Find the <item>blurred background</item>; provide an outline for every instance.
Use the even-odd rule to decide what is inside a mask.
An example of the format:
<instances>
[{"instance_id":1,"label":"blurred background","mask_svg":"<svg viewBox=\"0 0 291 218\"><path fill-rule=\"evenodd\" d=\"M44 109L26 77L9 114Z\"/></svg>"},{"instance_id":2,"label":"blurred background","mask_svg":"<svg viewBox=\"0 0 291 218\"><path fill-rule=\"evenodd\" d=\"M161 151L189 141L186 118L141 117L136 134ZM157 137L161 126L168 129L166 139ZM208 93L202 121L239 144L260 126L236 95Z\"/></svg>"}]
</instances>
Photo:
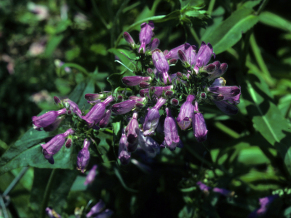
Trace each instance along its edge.
<instances>
[{"instance_id":1,"label":"blurred background","mask_svg":"<svg viewBox=\"0 0 291 218\"><path fill-rule=\"evenodd\" d=\"M281 121L288 126L285 135L290 135L291 101L291 1L287 0L268 1L264 8L256 25L243 31L242 39L230 47L220 51L215 60L228 63L228 70L225 75L228 85L242 85L242 97L239 115L232 117L226 116L213 106L203 108L209 132L206 145L201 145L195 141L192 130L181 135L187 147L173 152L165 151L157 159L140 161L147 166L139 167L133 164L116 171L113 154L110 164L100 166L94 186L83 187L84 176L75 174L70 180L69 190L53 193L62 195L61 204L56 209L66 217L73 216L75 208L85 206L91 198L96 203L100 197L114 213L115 217L216 217L245 217L259 206L258 198L269 195L276 191L287 195L286 199L276 203L280 216L291 214L291 208L286 212L287 204L291 202L287 193L291 185L286 162L290 145L289 137L283 137L278 140L269 139L265 124L255 119L269 120L270 125L277 128ZM122 35L123 31L129 31L137 43L141 20L148 21L155 16L168 15L167 19L155 19L155 35L161 42L159 48L169 50L187 41L199 47L202 40L209 39L216 34L217 26L227 19L243 5L258 11L262 1L224 0L209 1L147 0L142 1L122 0L54 0L40 1L14 0L0 0L0 151L1 155L21 137L31 126L31 118L44 110L55 110L53 96L67 97L78 84L93 78L95 92L112 90L110 84L106 81L106 77L125 69L114 61L117 58L124 59L117 48L123 49L127 47ZM30 168L10 196L12 217L32 217L39 208L38 201L45 187L36 187L38 176L48 180L51 171ZM236 198L222 198L218 195L205 197L209 200L201 202L198 198L202 194L197 190L188 189L195 185L197 181L209 178L209 185L223 187L229 190L236 190ZM0 176L0 191L3 192L21 169L15 169ZM243 83L244 77L259 87L261 92L254 88L262 100L251 102L248 98L249 83ZM198 5L195 15L183 15L180 11L184 2ZM252 111L252 103L258 108L267 109L262 114ZM63 178L68 171L60 170L58 175ZM94 71L96 76L89 77ZM149 169L151 173L143 173Z\"/></svg>"}]
</instances>

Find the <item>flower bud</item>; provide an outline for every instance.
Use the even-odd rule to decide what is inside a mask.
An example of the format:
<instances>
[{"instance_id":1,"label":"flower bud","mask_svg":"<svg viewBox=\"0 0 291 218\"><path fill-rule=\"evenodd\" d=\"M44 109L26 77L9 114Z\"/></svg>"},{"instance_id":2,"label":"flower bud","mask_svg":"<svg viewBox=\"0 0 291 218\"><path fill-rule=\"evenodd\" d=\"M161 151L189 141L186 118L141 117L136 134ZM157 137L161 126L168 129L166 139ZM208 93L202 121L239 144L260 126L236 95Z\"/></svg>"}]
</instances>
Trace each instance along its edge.
<instances>
[{"instance_id":1,"label":"flower bud","mask_svg":"<svg viewBox=\"0 0 291 218\"><path fill-rule=\"evenodd\" d=\"M54 137L48 142L44 144L41 145L43 149L43 153L45 158L46 159L50 162L48 163L54 164L54 162L53 155L57 153L61 148L65 142L65 138L69 136L67 135L74 134L74 132L72 129L68 129L65 133L59 134Z\"/></svg>"},{"instance_id":2,"label":"flower bud","mask_svg":"<svg viewBox=\"0 0 291 218\"><path fill-rule=\"evenodd\" d=\"M46 215L47 214L49 218L61 218L61 216L52 209L48 207L47 207L45 211L46 211Z\"/></svg>"},{"instance_id":3,"label":"flower bud","mask_svg":"<svg viewBox=\"0 0 291 218\"><path fill-rule=\"evenodd\" d=\"M97 204L93 206L89 212L88 212L86 216L87 218L92 217L98 215L98 213L99 213L104 210L105 206L105 204L101 199Z\"/></svg>"},{"instance_id":4,"label":"flower bud","mask_svg":"<svg viewBox=\"0 0 291 218\"><path fill-rule=\"evenodd\" d=\"M56 111L50 111L37 117L38 116L33 116L32 119L33 125L36 127L34 128L39 128L46 127L55 122L55 121L59 115L66 114L67 112L66 108Z\"/></svg>"},{"instance_id":5,"label":"flower bud","mask_svg":"<svg viewBox=\"0 0 291 218\"><path fill-rule=\"evenodd\" d=\"M82 113L77 104L69 99L64 99L63 102L65 106L67 109L68 110L72 110L70 111L82 118Z\"/></svg>"},{"instance_id":6,"label":"flower bud","mask_svg":"<svg viewBox=\"0 0 291 218\"><path fill-rule=\"evenodd\" d=\"M179 59L171 59L168 61L169 65L173 65L177 64L178 60Z\"/></svg>"},{"instance_id":7,"label":"flower bud","mask_svg":"<svg viewBox=\"0 0 291 218\"><path fill-rule=\"evenodd\" d=\"M73 142L73 141L72 137L69 136L65 143L66 148L70 148L72 146Z\"/></svg>"},{"instance_id":8,"label":"flower bud","mask_svg":"<svg viewBox=\"0 0 291 218\"><path fill-rule=\"evenodd\" d=\"M143 97L148 96L149 90L150 89L143 89L141 90L140 91L140 96Z\"/></svg>"},{"instance_id":9,"label":"flower bud","mask_svg":"<svg viewBox=\"0 0 291 218\"><path fill-rule=\"evenodd\" d=\"M153 72L154 71L150 68L148 68L147 71L148 74L152 74Z\"/></svg>"},{"instance_id":10,"label":"flower bud","mask_svg":"<svg viewBox=\"0 0 291 218\"><path fill-rule=\"evenodd\" d=\"M179 100L174 98L172 99L171 99L170 103L174 106L178 106L179 104Z\"/></svg>"},{"instance_id":11,"label":"flower bud","mask_svg":"<svg viewBox=\"0 0 291 218\"><path fill-rule=\"evenodd\" d=\"M61 100L56 96L54 96L54 102L57 104L61 104Z\"/></svg>"},{"instance_id":12,"label":"flower bud","mask_svg":"<svg viewBox=\"0 0 291 218\"><path fill-rule=\"evenodd\" d=\"M215 53L213 51L212 45L210 43L206 44L205 42L202 42L197 55L196 58L196 66L199 67L205 66L210 60L212 56L213 53L215 58Z\"/></svg>"},{"instance_id":13,"label":"flower bud","mask_svg":"<svg viewBox=\"0 0 291 218\"><path fill-rule=\"evenodd\" d=\"M125 165L129 163L130 162L131 154L127 151L128 143L127 138L125 134L125 130L123 129L121 138L120 139L119 144L118 159L120 160L121 164Z\"/></svg>"},{"instance_id":14,"label":"flower bud","mask_svg":"<svg viewBox=\"0 0 291 218\"><path fill-rule=\"evenodd\" d=\"M229 66L225 63L221 63L223 64L220 64L220 66L216 68L216 69L208 78L209 81L214 79L218 77L221 77L226 71L228 67Z\"/></svg>"},{"instance_id":15,"label":"flower bud","mask_svg":"<svg viewBox=\"0 0 291 218\"><path fill-rule=\"evenodd\" d=\"M90 154L89 150L90 142L88 139L85 139L83 144L83 148L80 151L77 156L77 169L81 171L83 174L86 170L87 165L88 166L90 158Z\"/></svg>"},{"instance_id":16,"label":"flower bud","mask_svg":"<svg viewBox=\"0 0 291 218\"><path fill-rule=\"evenodd\" d=\"M138 85L142 82L149 81L151 80L151 77L134 76L126 76L128 77L124 77L123 76L122 81L125 85L131 86L135 86Z\"/></svg>"},{"instance_id":17,"label":"flower bud","mask_svg":"<svg viewBox=\"0 0 291 218\"><path fill-rule=\"evenodd\" d=\"M113 101L113 96L108 96L104 101L97 104L93 106L89 112L84 116L81 118L83 119L87 122L90 127L94 126L93 125L98 123L103 117L105 113L105 109L108 104L112 101Z\"/></svg>"},{"instance_id":18,"label":"flower bud","mask_svg":"<svg viewBox=\"0 0 291 218\"><path fill-rule=\"evenodd\" d=\"M161 41L157 38L155 38L149 43L148 48L150 51L151 51L155 49L159 46L160 42Z\"/></svg>"},{"instance_id":19,"label":"flower bud","mask_svg":"<svg viewBox=\"0 0 291 218\"><path fill-rule=\"evenodd\" d=\"M185 49L185 44L183 44L179 46L175 48L174 48L165 54L165 58L168 59L177 59L179 58L178 53L179 50L183 51L184 53Z\"/></svg>"},{"instance_id":20,"label":"flower bud","mask_svg":"<svg viewBox=\"0 0 291 218\"><path fill-rule=\"evenodd\" d=\"M93 183L94 179L95 179L96 173L97 165L94 165L91 169L86 177L86 179L84 183L84 185L87 185Z\"/></svg>"},{"instance_id":21,"label":"flower bud","mask_svg":"<svg viewBox=\"0 0 291 218\"><path fill-rule=\"evenodd\" d=\"M162 98L160 98L154 107L149 110L145 118L145 120L143 124L143 128L144 134L145 136L153 134L159 122L160 117L159 110L162 105L166 103L166 99Z\"/></svg>"},{"instance_id":22,"label":"flower bud","mask_svg":"<svg viewBox=\"0 0 291 218\"><path fill-rule=\"evenodd\" d=\"M128 100L112 105L112 112L118 115L125 114L131 111L135 106L136 102L133 100Z\"/></svg>"},{"instance_id":23,"label":"flower bud","mask_svg":"<svg viewBox=\"0 0 291 218\"><path fill-rule=\"evenodd\" d=\"M88 93L90 94L85 94L85 99L88 101L94 101L105 98L107 96L104 94L92 94Z\"/></svg>"},{"instance_id":24,"label":"flower bud","mask_svg":"<svg viewBox=\"0 0 291 218\"><path fill-rule=\"evenodd\" d=\"M164 122L164 130L165 138L164 138L166 146L171 150L175 150L176 147L180 141L180 138L178 134L178 130L174 119L171 115L169 108L166 108L166 112L167 116Z\"/></svg>"},{"instance_id":25,"label":"flower bud","mask_svg":"<svg viewBox=\"0 0 291 218\"><path fill-rule=\"evenodd\" d=\"M145 136L141 130L138 130L138 143L142 149L146 152L149 157L155 157L158 152L159 154L160 149L159 145L155 140L148 136Z\"/></svg>"},{"instance_id":26,"label":"flower bud","mask_svg":"<svg viewBox=\"0 0 291 218\"><path fill-rule=\"evenodd\" d=\"M192 115L194 111L194 105L193 107L192 102L195 98L195 96L193 95L188 95L187 98L186 102L183 103L180 109L180 112L176 120L179 126L182 130L185 130L191 126L192 116Z\"/></svg>"},{"instance_id":27,"label":"flower bud","mask_svg":"<svg viewBox=\"0 0 291 218\"><path fill-rule=\"evenodd\" d=\"M196 100L194 108L195 112L193 115L192 122L193 131L196 139L197 139L198 142L202 142L206 140L208 131L206 127L206 124L204 119L203 114L200 113L198 109L198 103Z\"/></svg>"},{"instance_id":28,"label":"flower bud","mask_svg":"<svg viewBox=\"0 0 291 218\"><path fill-rule=\"evenodd\" d=\"M133 49L135 45L135 43L133 39L129 33L128 32L124 32L123 35L125 40L130 44Z\"/></svg>"},{"instance_id":29,"label":"flower bud","mask_svg":"<svg viewBox=\"0 0 291 218\"><path fill-rule=\"evenodd\" d=\"M146 82L141 82L139 85L140 88L148 88L150 85L150 83Z\"/></svg>"},{"instance_id":30,"label":"flower bud","mask_svg":"<svg viewBox=\"0 0 291 218\"><path fill-rule=\"evenodd\" d=\"M107 110L105 113L105 114L101 120L100 119L99 126L101 128L105 128L109 123L111 115L111 110Z\"/></svg>"},{"instance_id":31,"label":"flower bud","mask_svg":"<svg viewBox=\"0 0 291 218\"><path fill-rule=\"evenodd\" d=\"M139 40L141 44L141 45L138 52L141 53L145 53L146 49L146 45L150 43L152 38L154 34L153 31L154 27L154 23L151 21L148 22L150 23L142 23L141 26L141 30L139 36Z\"/></svg>"}]
</instances>

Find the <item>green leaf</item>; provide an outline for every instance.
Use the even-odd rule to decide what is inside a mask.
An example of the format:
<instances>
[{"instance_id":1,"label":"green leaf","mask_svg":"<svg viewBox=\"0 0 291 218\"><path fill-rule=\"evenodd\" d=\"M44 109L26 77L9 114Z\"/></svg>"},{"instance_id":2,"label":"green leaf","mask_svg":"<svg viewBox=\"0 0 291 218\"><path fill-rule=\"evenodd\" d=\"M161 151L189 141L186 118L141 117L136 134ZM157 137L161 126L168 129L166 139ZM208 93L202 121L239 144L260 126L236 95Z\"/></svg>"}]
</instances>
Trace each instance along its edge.
<instances>
[{"instance_id":1,"label":"green leaf","mask_svg":"<svg viewBox=\"0 0 291 218\"><path fill-rule=\"evenodd\" d=\"M266 25L276 28L286 31L291 32L291 22L271 12L265 11L266 12L262 12L259 16L259 21Z\"/></svg>"},{"instance_id":2,"label":"green leaf","mask_svg":"<svg viewBox=\"0 0 291 218\"><path fill-rule=\"evenodd\" d=\"M86 69L81 66L77 64L71 63L66 63L61 66L61 70L64 70L66 67L75 68L86 75L88 75L88 73Z\"/></svg>"},{"instance_id":3,"label":"green leaf","mask_svg":"<svg viewBox=\"0 0 291 218\"><path fill-rule=\"evenodd\" d=\"M85 107L86 109L90 107L90 104L87 103L87 101L84 96L86 95L84 94L90 93L94 93L95 89L94 85L95 81L90 77L87 79L87 83L86 86L83 91L78 102L78 105L80 108L81 109Z\"/></svg>"},{"instance_id":4,"label":"green leaf","mask_svg":"<svg viewBox=\"0 0 291 218\"><path fill-rule=\"evenodd\" d=\"M237 11L236 11L229 17L224 21L213 31L216 34L210 34L206 37L204 39L206 43L211 43L213 47L214 53L218 54L226 50L234 45L241 39L242 35L242 33L244 33L251 28L258 22L259 18L256 16L250 14L254 11L252 9L244 8Z\"/></svg>"},{"instance_id":5,"label":"green leaf","mask_svg":"<svg viewBox=\"0 0 291 218\"><path fill-rule=\"evenodd\" d=\"M51 57L53 53L58 46L60 44L64 37L63 35L54 35L56 36L52 36L52 38L48 41L44 54L45 57Z\"/></svg>"},{"instance_id":6,"label":"green leaf","mask_svg":"<svg viewBox=\"0 0 291 218\"><path fill-rule=\"evenodd\" d=\"M128 191L136 193L139 191L130 188L127 186L123 180L123 179L117 168L114 168L114 170L115 174L124 188Z\"/></svg>"}]
</instances>

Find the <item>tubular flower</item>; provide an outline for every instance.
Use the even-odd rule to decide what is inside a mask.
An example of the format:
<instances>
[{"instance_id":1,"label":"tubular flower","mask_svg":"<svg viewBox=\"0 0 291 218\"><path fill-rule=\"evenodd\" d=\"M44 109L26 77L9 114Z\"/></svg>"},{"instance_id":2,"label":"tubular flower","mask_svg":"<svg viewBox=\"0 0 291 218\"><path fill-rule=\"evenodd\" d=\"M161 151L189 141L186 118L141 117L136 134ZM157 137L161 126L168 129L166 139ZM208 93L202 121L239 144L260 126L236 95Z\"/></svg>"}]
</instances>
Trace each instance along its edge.
<instances>
[{"instance_id":1,"label":"tubular flower","mask_svg":"<svg viewBox=\"0 0 291 218\"><path fill-rule=\"evenodd\" d=\"M108 96L104 101L97 104L93 106L89 112L84 116L81 118L86 121L91 128L93 125L98 123L102 118L105 113L106 106L112 101L113 101L113 96Z\"/></svg>"},{"instance_id":2,"label":"tubular flower","mask_svg":"<svg viewBox=\"0 0 291 218\"><path fill-rule=\"evenodd\" d=\"M97 165L94 165L89 172L84 183L84 185L86 185L90 184L94 181L96 174Z\"/></svg>"},{"instance_id":3,"label":"tubular flower","mask_svg":"<svg viewBox=\"0 0 291 218\"><path fill-rule=\"evenodd\" d=\"M91 210L87 213L86 217L88 218L96 215L102 211L103 211L105 207L105 203L101 200L99 200L99 202L91 208Z\"/></svg>"},{"instance_id":4,"label":"tubular flower","mask_svg":"<svg viewBox=\"0 0 291 218\"><path fill-rule=\"evenodd\" d=\"M215 53L213 51L212 45L209 43L202 42L198 52L196 56L196 64L194 69L198 75L199 69L199 68L204 66L207 65L210 60L213 54L215 59Z\"/></svg>"},{"instance_id":5,"label":"tubular flower","mask_svg":"<svg viewBox=\"0 0 291 218\"><path fill-rule=\"evenodd\" d=\"M128 32L124 32L123 34L124 38L131 46L133 49L135 47L135 43L133 39L129 33Z\"/></svg>"},{"instance_id":6,"label":"tubular flower","mask_svg":"<svg viewBox=\"0 0 291 218\"><path fill-rule=\"evenodd\" d=\"M165 137L164 139L167 147L171 150L175 150L180 141L180 136L179 138L177 127L174 119L171 115L169 108L166 108L166 112L167 116L164 122L164 131Z\"/></svg>"},{"instance_id":7,"label":"tubular flower","mask_svg":"<svg viewBox=\"0 0 291 218\"><path fill-rule=\"evenodd\" d=\"M78 152L77 159L77 169L81 171L83 174L86 170L87 165L88 166L90 158L90 154L89 150L90 142L88 139L85 139L83 145L83 147L79 153Z\"/></svg>"},{"instance_id":8,"label":"tubular flower","mask_svg":"<svg viewBox=\"0 0 291 218\"><path fill-rule=\"evenodd\" d=\"M176 120L179 126L182 130L185 130L191 126L192 117L194 110L194 105L193 107L192 102L195 98L195 96L193 95L188 95L186 100L187 101L183 103L180 109L180 112Z\"/></svg>"},{"instance_id":9,"label":"tubular flower","mask_svg":"<svg viewBox=\"0 0 291 218\"><path fill-rule=\"evenodd\" d=\"M67 109L68 110L69 110L75 114L82 118L82 113L77 104L69 99L65 99L64 98L63 103Z\"/></svg>"},{"instance_id":10,"label":"tubular flower","mask_svg":"<svg viewBox=\"0 0 291 218\"><path fill-rule=\"evenodd\" d=\"M125 134L125 130L123 129L121 138L120 139L119 144L118 159L120 160L121 164L125 165L129 163L130 161L131 155L128 151L127 149L128 145L127 138Z\"/></svg>"},{"instance_id":11,"label":"tubular flower","mask_svg":"<svg viewBox=\"0 0 291 218\"><path fill-rule=\"evenodd\" d=\"M53 131L57 129L62 121L63 121L65 117L63 116L59 116L61 117L57 117L55 121L51 124L43 128L44 131Z\"/></svg>"},{"instance_id":12,"label":"tubular flower","mask_svg":"<svg viewBox=\"0 0 291 218\"><path fill-rule=\"evenodd\" d=\"M129 152L131 152L135 151L137 144L138 133L139 125L137 119L138 113L136 112L134 112L132 117L127 126L125 130L127 138L128 143L128 147L127 147Z\"/></svg>"},{"instance_id":13,"label":"tubular flower","mask_svg":"<svg viewBox=\"0 0 291 218\"><path fill-rule=\"evenodd\" d=\"M185 52L185 44L183 44L179 46L170 50L166 55L165 53L165 58L168 59L177 59L179 58L178 53L179 49L180 50L183 52Z\"/></svg>"},{"instance_id":14,"label":"tubular flower","mask_svg":"<svg viewBox=\"0 0 291 218\"><path fill-rule=\"evenodd\" d=\"M144 150L149 157L155 157L158 152L159 154L160 148L160 147L158 143L152 138L148 136L145 136L141 130L139 130L138 137L138 143L140 147Z\"/></svg>"},{"instance_id":15,"label":"tubular flower","mask_svg":"<svg viewBox=\"0 0 291 218\"><path fill-rule=\"evenodd\" d=\"M110 109L106 111L105 114L99 123L99 127L101 128L105 128L109 123L111 115L111 111Z\"/></svg>"},{"instance_id":16,"label":"tubular flower","mask_svg":"<svg viewBox=\"0 0 291 218\"><path fill-rule=\"evenodd\" d=\"M168 73L169 69L169 65L163 53L159 51L155 51L154 53L153 51L152 57L153 63L158 71L159 72L163 73L162 74L164 84L166 84L171 83L171 79Z\"/></svg>"},{"instance_id":17,"label":"tubular flower","mask_svg":"<svg viewBox=\"0 0 291 218\"><path fill-rule=\"evenodd\" d=\"M111 108L114 113L115 114L120 115L125 114L131 111L135 106L136 102L133 100L128 100L112 105L112 108Z\"/></svg>"},{"instance_id":18,"label":"tubular flower","mask_svg":"<svg viewBox=\"0 0 291 218\"><path fill-rule=\"evenodd\" d=\"M141 44L141 45L138 52L141 53L145 53L146 49L146 45L150 43L152 38L154 34L153 35L154 23L151 21L148 22L150 23L142 23L141 26L141 30L139 36L139 40Z\"/></svg>"},{"instance_id":19,"label":"tubular flower","mask_svg":"<svg viewBox=\"0 0 291 218\"><path fill-rule=\"evenodd\" d=\"M48 207L47 207L45 211L46 211L46 215L47 214L49 218L61 218L61 217L57 212L52 209Z\"/></svg>"},{"instance_id":20,"label":"tubular flower","mask_svg":"<svg viewBox=\"0 0 291 218\"><path fill-rule=\"evenodd\" d=\"M160 115L159 112L160 107L162 107L162 105L166 103L166 99L162 98L160 98L154 107L149 110L145 118L145 120L143 126L144 135L149 135L153 134L159 122Z\"/></svg>"},{"instance_id":21,"label":"tubular flower","mask_svg":"<svg viewBox=\"0 0 291 218\"><path fill-rule=\"evenodd\" d=\"M33 116L32 119L33 124L35 129L39 129L43 127L46 127L55 122L55 121L59 115L65 114L67 113L67 109L65 108L57 111L52 111L46 112L46 113L39 116Z\"/></svg>"},{"instance_id":22,"label":"tubular flower","mask_svg":"<svg viewBox=\"0 0 291 218\"><path fill-rule=\"evenodd\" d=\"M127 76L122 78L122 82L126 85L130 86L134 86L138 85L142 82L150 81L151 79L151 77L134 76L133 76Z\"/></svg>"},{"instance_id":23,"label":"tubular flower","mask_svg":"<svg viewBox=\"0 0 291 218\"><path fill-rule=\"evenodd\" d=\"M193 116L192 121L192 125L195 137L196 138L198 142L202 142L206 140L208 131L206 127L206 124L204 119L203 114L200 113L198 109L198 102L196 101L195 103Z\"/></svg>"},{"instance_id":24,"label":"tubular flower","mask_svg":"<svg viewBox=\"0 0 291 218\"><path fill-rule=\"evenodd\" d=\"M64 144L66 140L66 136L67 137L72 134L74 134L74 130L72 129L68 129L66 132L61 134L57 135L50 140L50 141L45 144L43 144L41 145L43 149L43 153L45 158L46 159L50 162L48 163L54 164L53 154L54 156L61 148Z\"/></svg>"}]
</instances>

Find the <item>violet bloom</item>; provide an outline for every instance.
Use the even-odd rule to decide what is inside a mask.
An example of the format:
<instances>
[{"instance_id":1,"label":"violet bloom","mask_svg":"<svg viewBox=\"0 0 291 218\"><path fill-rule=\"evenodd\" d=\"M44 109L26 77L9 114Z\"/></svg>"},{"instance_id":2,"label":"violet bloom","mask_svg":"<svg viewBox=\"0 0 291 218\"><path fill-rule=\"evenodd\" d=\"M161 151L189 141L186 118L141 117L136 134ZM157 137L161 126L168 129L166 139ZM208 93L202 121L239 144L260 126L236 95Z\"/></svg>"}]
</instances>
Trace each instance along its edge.
<instances>
[{"instance_id":1,"label":"violet bloom","mask_svg":"<svg viewBox=\"0 0 291 218\"><path fill-rule=\"evenodd\" d=\"M32 119L33 124L35 129L40 129L38 128L46 127L55 122L55 121L59 115L65 114L67 113L67 109L65 108L62 109L57 111L52 111L46 112L46 113L39 116L33 116Z\"/></svg>"},{"instance_id":2,"label":"violet bloom","mask_svg":"<svg viewBox=\"0 0 291 218\"><path fill-rule=\"evenodd\" d=\"M151 79L151 77L134 76L133 76L127 76L122 78L122 82L126 85L131 86L136 86L140 84L141 82L150 81Z\"/></svg>"},{"instance_id":3,"label":"violet bloom","mask_svg":"<svg viewBox=\"0 0 291 218\"><path fill-rule=\"evenodd\" d=\"M178 51L178 55L181 61L185 64L189 66L191 66L195 65L196 61L196 51L195 53L196 47L193 45L191 45L188 43L185 44L185 49L184 51L180 50Z\"/></svg>"},{"instance_id":4,"label":"violet bloom","mask_svg":"<svg viewBox=\"0 0 291 218\"><path fill-rule=\"evenodd\" d=\"M77 169L81 171L83 174L86 170L87 165L88 166L90 158L90 154L89 150L90 142L88 139L85 139L83 144L83 148L80 151L77 156Z\"/></svg>"},{"instance_id":5,"label":"violet bloom","mask_svg":"<svg viewBox=\"0 0 291 218\"><path fill-rule=\"evenodd\" d=\"M152 51L158 47L160 43L160 40L158 38L154 38L148 45L148 50Z\"/></svg>"},{"instance_id":6,"label":"violet bloom","mask_svg":"<svg viewBox=\"0 0 291 218\"><path fill-rule=\"evenodd\" d=\"M51 124L43 128L44 131L53 131L57 129L62 121L63 121L65 117L63 116L59 117L57 117L55 121Z\"/></svg>"},{"instance_id":7,"label":"violet bloom","mask_svg":"<svg viewBox=\"0 0 291 218\"><path fill-rule=\"evenodd\" d=\"M212 45L210 43L206 44L205 42L202 42L198 52L196 56L196 63L195 70L197 74L198 72L200 67L207 65L210 60L212 56L213 53L215 59L215 53L213 51Z\"/></svg>"},{"instance_id":8,"label":"violet bloom","mask_svg":"<svg viewBox=\"0 0 291 218\"><path fill-rule=\"evenodd\" d=\"M179 58L178 53L179 49L180 50L184 52L185 52L185 44L183 44L179 46L170 50L166 55L165 53L165 58L168 59L177 59Z\"/></svg>"},{"instance_id":9,"label":"violet bloom","mask_svg":"<svg viewBox=\"0 0 291 218\"><path fill-rule=\"evenodd\" d=\"M132 49L133 48L135 47L135 43L133 39L129 33L128 32L124 32L123 34L124 38L126 41L127 42L131 45Z\"/></svg>"},{"instance_id":10,"label":"violet bloom","mask_svg":"<svg viewBox=\"0 0 291 218\"><path fill-rule=\"evenodd\" d=\"M122 130L122 135L120 139L119 144L118 159L120 160L121 164L125 165L129 163L130 161L131 155L128 151L127 149L128 145L127 138L125 134L125 129Z\"/></svg>"},{"instance_id":11,"label":"violet bloom","mask_svg":"<svg viewBox=\"0 0 291 218\"><path fill-rule=\"evenodd\" d=\"M77 104L69 99L64 99L63 102L66 108L71 111L75 114L82 118L82 113Z\"/></svg>"},{"instance_id":12,"label":"violet bloom","mask_svg":"<svg viewBox=\"0 0 291 218\"><path fill-rule=\"evenodd\" d=\"M92 94L88 93L90 94L85 94L85 99L88 101L94 101L105 98L107 96L104 94L93 94L95 93Z\"/></svg>"},{"instance_id":13,"label":"violet bloom","mask_svg":"<svg viewBox=\"0 0 291 218\"><path fill-rule=\"evenodd\" d=\"M208 131L206 127L206 124L204 119L203 114L200 113L198 109L198 103L196 100L195 104L194 109L195 112L193 113L192 124L193 130L195 137L198 142L202 142L206 140L207 139L207 135Z\"/></svg>"},{"instance_id":14,"label":"violet bloom","mask_svg":"<svg viewBox=\"0 0 291 218\"><path fill-rule=\"evenodd\" d=\"M260 208L259 208L255 210L250 214L249 214L248 218L255 218L262 217L265 213L265 216L268 209L268 207L276 198L280 197L276 194L276 195L266 196L268 197L260 198L259 200L260 206L261 204Z\"/></svg>"},{"instance_id":15,"label":"violet bloom","mask_svg":"<svg viewBox=\"0 0 291 218\"><path fill-rule=\"evenodd\" d=\"M214 189L213 187L213 192L219 193L227 197L235 194L234 193L234 192L231 191L223 188L219 188L215 187Z\"/></svg>"},{"instance_id":16,"label":"violet bloom","mask_svg":"<svg viewBox=\"0 0 291 218\"><path fill-rule=\"evenodd\" d=\"M93 206L89 212L87 213L86 217L88 218L94 216L95 216L99 213L105 209L105 204L100 198L100 200L97 204Z\"/></svg>"},{"instance_id":17,"label":"violet bloom","mask_svg":"<svg viewBox=\"0 0 291 218\"><path fill-rule=\"evenodd\" d=\"M70 128L65 132L61 134L59 134L52 138L50 141L46 143L41 145L43 149L43 153L45 158L46 159L50 162L48 163L54 164L53 154L54 156L61 148L64 144L66 140L66 136L67 137L72 134L74 134L74 130Z\"/></svg>"},{"instance_id":18,"label":"violet bloom","mask_svg":"<svg viewBox=\"0 0 291 218\"><path fill-rule=\"evenodd\" d=\"M177 127L174 119L171 115L169 108L166 108L166 112L167 116L164 122L164 131L165 137L164 139L167 147L171 150L175 150L175 149L180 141L180 136L179 138Z\"/></svg>"},{"instance_id":19,"label":"violet bloom","mask_svg":"<svg viewBox=\"0 0 291 218\"><path fill-rule=\"evenodd\" d=\"M48 207L47 207L45 211L46 211L46 213L49 217L50 218L61 218L61 217L57 212L52 209Z\"/></svg>"},{"instance_id":20,"label":"violet bloom","mask_svg":"<svg viewBox=\"0 0 291 218\"><path fill-rule=\"evenodd\" d=\"M125 130L127 138L128 144L128 151L131 152L135 151L137 144L138 133L139 125L137 119L138 113L136 112L134 112L132 117L127 126Z\"/></svg>"},{"instance_id":21,"label":"violet bloom","mask_svg":"<svg viewBox=\"0 0 291 218\"><path fill-rule=\"evenodd\" d=\"M91 169L86 177L86 181L85 179L84 185L86 185L90 184L94 181L96 174L97 165L94 165Z\"/></svg>"},{"instance_id":22,"label":"violet bloom","mask_svg":"<svg viewBox=\"0 0 291 218\"><path fill-rule=\"evenodd\" d=\"M146 49L146 45L150 43L152 38L154 34L153 31L154 27L154 23L151 21L147 22L149 23L142 23L141 26L141 30L139 36L139 40L141 44L141 45L138 52L141 53L145 53Z\"/></svg>"},{"instance_id":23,"label":"violet bloom","mask_svg":"<svg viewBox=\"0 0 291 218\"><path fill-rule=\"evenodd\" d=\"M226 71L228 67L229 66L225 63L220 64L220 62L218 67L217 62L212 63L215 64L216 64L216 69L210 74L211 75L207 77L209 81L213 80L214 79L222 76Z\"/></svg>"},{"instance_id":24,"label":"violet bloom","mask_svg":"<svg viewBox=\"0 0 291 218\"><path fill-rule=\"evenodd\" d=\"M198 185L201 190L208 193L211 189L212 188L204 184L200 181L199 180L196 184Z\"/></svg>"},{"instance_id":25,"label":"violet bloom","mask_svg":"<svg viewBox=\"0 0 291 218\"><path fill-rule=\"evenodd\" d=\"M141 148L145 151L148 156L152 158L156 156L157 152L158 154L160 150L160 147L158 143L152 138L148 136L145 136L141 130L137 130L139 131L138 136L138 143Z\"/></svg>"},{"instance_id":26,"label":"violet bloom","mask_svg":"<svg viewBox=\"0 0 291 218\"><path fill-rule=\"evenodd\" d=\"M135 106L136 102L133 100L128 100L112 105L112 110L116 115L120 115L125 114L131 111Z\"/></svg>"},{"instance_id":27,"label":"violet bloom","mask_svg":"<svg viewBox=\"0 0 291 218\"><path fill-rule=\"evenodd\" d=\"M153 51L152 57L153 63L157 70L162 73L164 85L165 84L171 83L171 79L168 73L169 69L169 65L163 53L159 51L155 51L154 53Z\"/></svg>"},{"instance_id":28,"label":"violet bloom","mask_svg":"<svg viewBox=\"0 0 291 218\"><path fill-rule=\"evenodd\" d=\"M103 117L105 113L106 106L112 101L113 101L113 96L108 96L104 101L97 104L93 106L89 112L84 116L81 118L86 121L91 128L93 125L98 123Z\"/></svg>"},{"instance_id":29,"label":"violet bloom","mask_svg":"<svg viewBox=\"0 0 291 218\"><path fill-rule=\"evenodd\" d=\"M143 128L144 134L145 136L153 134L159 122L160 117L159 110L166 102L166 99L162 98L160 98L157 102L155 106L149 110L145 118L145 120L143 124Z\"/></svg>"},{"instance_id":30,"label":"violet bloom","mask_svg":"<svg viewBox=\"0 0 291 218\"><path fill-rule=\"evenodd\" d=\"M182 130L185 130L191 126L191 123L194 110L194 105L193 107L192 102L195 98L195 96L193 95L188 95L186 100L182 105L180 109L179 115L178 116L176 120L177 120L177 123Z\"/></svg>"},{"instance_id":31,"label":"violet bloom","mask_svg":"<svg viewBox=\"0 0 291 218\"><path fill-rule=\"evenodd\" d=\"M109 123L111 115L111 111L110 109L106 111L105 114L101 120L100 119L99 126L101 128L105 128Z\"/></svg>"}]
</instances>

